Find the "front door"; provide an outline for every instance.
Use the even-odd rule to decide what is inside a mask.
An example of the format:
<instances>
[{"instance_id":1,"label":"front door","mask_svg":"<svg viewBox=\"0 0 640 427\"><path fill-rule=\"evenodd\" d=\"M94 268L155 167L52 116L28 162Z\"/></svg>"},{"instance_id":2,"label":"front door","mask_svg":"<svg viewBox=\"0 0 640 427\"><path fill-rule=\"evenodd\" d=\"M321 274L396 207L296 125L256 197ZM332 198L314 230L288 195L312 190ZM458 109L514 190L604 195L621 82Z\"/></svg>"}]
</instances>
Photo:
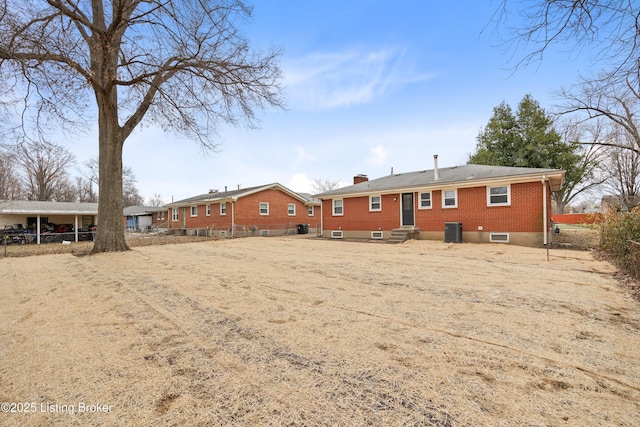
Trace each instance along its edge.
<instances>
[{"instance_id":1,"label":"front door","mask_svg":"<svg viewBox=\"0 0 640 427\"><path fill-rule=\"evenodd\" d=\"M186 228L186 217L187 209L188 208L184 207L182 209L182 227L183 229Z\"/></svg>"},{"instance_id":2,"label":"front door","mask_svg":"<svg viewBox=\"0 0 640 427\"><path fill-rule=\"evenodd\" d=\"M414 213L414 193L402 193L402 204L401 208L402 214L402 224L400 225L407 226L415 226Z\"/></svg>"}]
</instances>

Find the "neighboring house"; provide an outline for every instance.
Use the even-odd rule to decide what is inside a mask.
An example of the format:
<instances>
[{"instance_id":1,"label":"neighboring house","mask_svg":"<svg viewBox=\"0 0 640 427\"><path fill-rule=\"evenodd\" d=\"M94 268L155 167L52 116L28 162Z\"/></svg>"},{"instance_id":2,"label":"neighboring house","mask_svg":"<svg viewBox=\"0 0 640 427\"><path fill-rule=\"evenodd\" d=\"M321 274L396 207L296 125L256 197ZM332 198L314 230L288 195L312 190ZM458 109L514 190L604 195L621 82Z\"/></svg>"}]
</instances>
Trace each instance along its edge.
<instances>
[{"instance_id":1,"label":"neighboring house","mask_svg":"<svg viewBox=\"0 0 640 427\"><path fill-rule=\"evenodd\" d=\"M602 197L601 202L601 212L605 212L610 209L613 209L617 211L626 211L631 210L636 207L640 205L640 196L626 196L626 197L619 195L608 195Z\"/></svg>"},{"instance_id":2,"label":"neighboring house","mask_svg":"<svg viewBox=\"0 0 640 427\"><path fill-rule=\"evenodd\" d=\"M205 232L209 235L225 237L239 237L253 235L274 235L289 233L297 233L299 228L304 232L313 231L320 222L319 201L306 194L299 194L277 183L229 191L210 190L209 193L167 204L170 228L187 230L191 233Z\"/></svg>"},{"instance_id":3,"label":"neighboring house","mask_svg":"<svg viewBox=\"0 0 640 427\"><path fill-rule=\"evenodd\" d=\"M40 243L43 232L56 232L64 226L65 235L72 236L76 242L80 239L78 233L88 230L90 226L96 224L98 211L98 203L92 203L54 202L42 201L0 201L0 228L16 224L20 224L34 236L34 241ZM73 228L73 232L68 231Z\"/></svg>"},{"instance_id":4,"label":"neighboring house","mask_svg":"<svg viewBox=\"0 0 640 427\"><path fill-rule=\"evenodd\" d=\"M167 207L137 206L131 206L124 208L124 224L126 229L130 231L147 231L151 229L165 230L168 229L168 222Z\"/></svg>"},{"instance_id":5,"label":"neighboring house","mask_svg":"<svg viewBox=\"0 0 640 427\"><path fill-rule=\"evenodd\" d=\"M459 242L502 242L533 246L547 244L551 213L551 192L561 189L565 171L553 169L540 169L475 165L471 164L438 169L436 160L436 167L432 170L395 174L369 181L365 175L354 176L354 185L316 195L322 202L322 235L326 237L343 238L390 239L392 235L405 234L416 238Z\"/></svg>"}]
</instances>

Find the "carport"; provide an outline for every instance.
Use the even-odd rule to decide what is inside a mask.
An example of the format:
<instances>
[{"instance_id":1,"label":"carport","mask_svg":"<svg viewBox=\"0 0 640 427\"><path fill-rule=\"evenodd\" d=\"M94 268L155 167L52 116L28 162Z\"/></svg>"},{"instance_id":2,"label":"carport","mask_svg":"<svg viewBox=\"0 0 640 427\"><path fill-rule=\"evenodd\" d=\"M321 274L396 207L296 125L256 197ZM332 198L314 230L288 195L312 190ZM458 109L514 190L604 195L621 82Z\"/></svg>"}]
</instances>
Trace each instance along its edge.
<instances>
[{"instance_id":1,"label":"carport","mask_svg":"<svg viewBox=\"0 0 640 427\"><path fill-rule=\"evenodd\" d=\"M70 224L73 226L73 232L76 242L79 240L78 235L80 228L85 228L92 224L96 223L98 211L98 203L57 202L39 201L4 201L0 203L0 228L17 224L21 224L28 230L31 225L31 229L35 234L35 239L38 244L41 243L42 227L43 223Z\"/></svg>"}]
</instances>

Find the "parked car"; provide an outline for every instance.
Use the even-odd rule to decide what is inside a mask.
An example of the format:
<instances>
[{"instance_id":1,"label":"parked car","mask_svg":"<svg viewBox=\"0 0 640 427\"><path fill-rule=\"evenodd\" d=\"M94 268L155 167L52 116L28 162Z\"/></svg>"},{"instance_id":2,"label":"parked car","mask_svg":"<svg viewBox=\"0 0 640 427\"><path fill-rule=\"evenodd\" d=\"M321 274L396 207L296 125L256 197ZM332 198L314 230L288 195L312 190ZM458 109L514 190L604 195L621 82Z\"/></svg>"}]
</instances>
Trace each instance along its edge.
<instances>
[{"instance_id":1,"label":"parked car","mask_svg":"<svg viewBox=\"0 0 640 427\"><path fill-rule=\"evenodd\" d=\"M14 225L4 226L2 230L0 230L0 242L3 244L9 244L13 243L24 244L33 242L33 237L26 228L24 228L22 224L12 224Z\"/></svg>"},{"instance_id":2,"label":"parked car","mask_svg":"<svg viewBox=\"0 0 640 427\"><path fill-rule=\"evenodd\" d=\"M56 227L56 232L61 233L73 232L75 230L74 229L73 225L69 224L58 224Z\"/></svg>"}]
</instances>

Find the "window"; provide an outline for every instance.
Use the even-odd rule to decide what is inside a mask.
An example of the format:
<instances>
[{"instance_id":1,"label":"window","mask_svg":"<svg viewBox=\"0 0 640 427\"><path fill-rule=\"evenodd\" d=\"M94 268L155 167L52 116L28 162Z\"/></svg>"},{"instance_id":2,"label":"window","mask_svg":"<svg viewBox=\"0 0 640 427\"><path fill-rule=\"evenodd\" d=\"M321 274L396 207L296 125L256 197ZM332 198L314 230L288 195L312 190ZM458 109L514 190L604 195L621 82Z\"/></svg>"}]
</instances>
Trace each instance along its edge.
<instances>
[{"instance_id":1,"label":"window","mask_svg":"<svg viewBox=\"0 0 640 427\"><path fill-rule=\"evenodd\" d=\"M206 216L210 216L211 211L210 206L210 204L206 204Z\"/></svg>"},{"instance_id":2,"label":"window","mask_svg":"<svg viewBox=\"0 0 640 427\"><path fill-rule=\"evenodd\" d=\"M172 208L172 221L178 221L179 219L179 212L178 208Z\"/></svg>"},{"instance_id":3,"label":"window","mask_svg":"<svg viewBox=\"0 0 640 427\"><path fill-rule=\"evenodd\" d=\"M507 233L490 233L490 242L507 243L509 243L509 234Z\"/></svg>"},{"instance_id":4,"label":"window","mask_svg":"<svg viewBox=\"0 0 640 427\"><path fill-rule=\"evenodd\" d=\"M457 190L447 190L443 191L443 196L442 207L445 208L456 208L457 206Z\"/></svg>"},{"instance_id":5,"label":"window","mask_svg":"<svg viewBox=\"0 0 640 427\"><path fill-rule=\"evenodd\" d=\"M487 187L487 202L488 206L506 206L510 205L510 186L508 185L503 186Z\"/></svg>"},{"instance_id":6,"label":"window","mask_svg":"<svg viewBox=\"0 0 640 427\"><path fill-rule=\"evenodd\" d=\"M432 208L431 201L431 192L426 192L424 193L419 193L419 209L430 209Z\"/></svg>"},{"instance_id":7,"label":"window","mask_svg":"<svg viewBox=\"0 0 640 427\"><path fill-rule=\"evenodd\" d=\"M332 208L333 214L333 216L342 216L343 214L343 200L341 199L334 199L332 202L333 210Z\"/></svg>"},{"instance_id":8,"label":"window","mask_svg":"<svg viewBox=\"0 0 640 427\"><path fill-rule=\"evenodd\" d=\"M193 217L197 217L198 213L198 206L191 206L190 209L190 216Z\"/></svg>"},{"instance_id":9,"label":"window","mask_svg":"<svg viewBox=\"0 0 640 427\"><path fill-rule=\"evenodd\" d=\"M341 230L331 230L331 238L343 238L343 231Z\"/></svg>"},{"instance_id":10,"label":"window","mask_svg":"<svg viewBox=\"0 0 640 427\"><path fill-rule=\"evenodd\" d=\"M259 207L260 215L269 215L269 203L267 202L260 202Z\"/></svg>"},{"instance_id":11,"label":"window","mask_svg":"<svg viewBox=\"0 0 640 427\"><path fill-rule=\"evenodd\" d=\"M288 204L287 212L289 216L295 216L296 212L296 208L295 204Z\"/></svg>"},{"instance_id":12,"label":"window","mask_svg":"<svg viewBox=\"0 0 640 427\"><path fill-rule=\"evenodd\" d=\"M226 215L227 205L226 207L226 202L222 202L221 204L220 202L220 215L222 216Z\"/></svg>"},{"instance_id":13,"label":"window","mask_svg":"<svg viewBox=\"0 0 640 427\"><path fill-rule=\"evenodd\" d=\"M381 196L370 196L369 199L370 203L369 210L372 211L381 211Z\"/></svg>"},{"instance_id":14,"label":"window","mask_svg":"<svg viewBox=\"0 0 640 427\"><path fill-rule=\"evenodd\" d=\"M164 220L165 218L165 212L163 211L159 212L157 212L157 214L156 219L159 220Z\"/></svg>"},{"instance_id":15,"label":"window","mask_svg":"<svg viewBox=\"0 0 640 427\"><path fill-rule=\"evenodd\" d=\"M314 216L314 206L308 206L308 216Z\"/></svg>"},{"instance_id":16,"label":"window","mask_svg":"<svg viewBox=\"0 0 640 427\"><path fill-rule=\"evenodd\" d=\"M371 239L383 239L384 236L383 231L372 231L371 234Z\"/></svg>"}]
</instances>

